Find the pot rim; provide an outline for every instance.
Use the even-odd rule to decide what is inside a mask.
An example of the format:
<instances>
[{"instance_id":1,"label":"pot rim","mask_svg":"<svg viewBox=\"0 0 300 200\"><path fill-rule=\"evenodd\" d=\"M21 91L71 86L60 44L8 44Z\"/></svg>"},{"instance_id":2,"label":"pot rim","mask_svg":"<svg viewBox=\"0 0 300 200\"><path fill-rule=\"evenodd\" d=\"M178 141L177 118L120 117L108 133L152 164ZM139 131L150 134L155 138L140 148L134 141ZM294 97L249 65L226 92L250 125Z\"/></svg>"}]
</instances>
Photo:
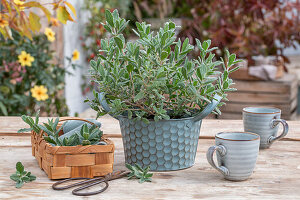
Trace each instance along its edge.
<instances>
[{"instance_id":1,"label":"pot rim","mask_svg":"<svg viewBox=\"0 0 300 200\"><path fill-rule=\"evenodd\" d=\"M170 120L163 119L158 121L158 122L163 121L181 121L188 120L192 120L195 118L193 117L185 117L187 118L173 119L168 119ZM130 119L126 116L121 115L117 116L117 118L123 118ZM146 119L149 120L151 122L157 122L153 119ZM200 119L199 121L201 121Z\"/></svg>"},{"instance_id":2,"label":"pot rim","mask_svg":"<svg viewBox=\"0 0 300 200\"><path fill-rule=\"evenodd\" d=\"M259 140L260 138L260 136L258 134L250 132L234 131L231 132L229 131L225 132L221 132L216 134L215 137L216 138L223 140L232 141L252 141ZM257 136L256 138L247 140L238 140L228 139L220 137L217 136L224 133L240 133L244 134L244 133L253 135Z\"/></svg>"}]
</instances>

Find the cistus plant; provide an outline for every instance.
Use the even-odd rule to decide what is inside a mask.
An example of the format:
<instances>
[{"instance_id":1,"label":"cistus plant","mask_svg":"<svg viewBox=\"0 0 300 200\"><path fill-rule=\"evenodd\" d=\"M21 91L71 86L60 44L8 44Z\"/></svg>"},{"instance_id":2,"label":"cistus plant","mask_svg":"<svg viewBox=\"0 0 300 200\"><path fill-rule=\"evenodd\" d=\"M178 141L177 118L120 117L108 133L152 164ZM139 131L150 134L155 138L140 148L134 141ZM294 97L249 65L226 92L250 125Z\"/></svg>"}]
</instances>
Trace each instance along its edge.
<instances>
[{"instance_id":1,"label":"cistus plant","mask_svg":"<svg viewBox=\"0 0 300 200\"><path fill-rule=\"evenodd\" d=\"M86 61L88 62L96 57L101 44L101 39L107 37L107 32L101 23L101 22L105 20L105 9L120 8L121 15L126 15L129 11L130 0L121 0L123 1L115 0L84 0L82 8L84 12L88 13L89 17L84 25L83 35L80 37L82 49L83 48L85 53L84 53ZM94 86L90 82L89 77L83 75L83 83L81 86L84 95L92 90Z\"/></svg>"},{"instance_id":2,"label":"cistus plant","mask_svg":"<svg viewBox=\"0 0 300 200\"><path fill-rule=\"evenodd\" d=\"M194 50L194 46L189 43L188 37L183 42L180 40L176 41L175 33L176 25L171 21L167 22L157 33L152 32L149 24L137 22L134 32L138 38L135 42L126 41L122 33L129 22L124 19L120 18L117 9L112 12L106 10L106 23L102 25L112 37L101 40L101 49L97 59L90 62L93 81L98 85L97 91L105 93L105 99L111 108L109 112L112 116L124 115L131 119L132 118L146 122L152 119L156 121L163 119L177 119L194 116L205 108L214 98L216 94L220 95L223 99L227 100L226 93L236 90L231 87L234 83L229 77L230 73L238 69L235 65L238 61L235 54L231 54L227 51L225 59L216 60L212 52L217 47L210 47L212 41L208 40L201 42L197 40L197 47L200 51L200 56L196 59L189 59L188 53ZM94 99L90 100L92 108L98 112L98 116L108 113L100 106L99 93L94 92ZM219 107L224 104L222 101L214 111L220 115ZM222 66L224 72L218 71L218 66Z\"/></svg>"}]
</instances>

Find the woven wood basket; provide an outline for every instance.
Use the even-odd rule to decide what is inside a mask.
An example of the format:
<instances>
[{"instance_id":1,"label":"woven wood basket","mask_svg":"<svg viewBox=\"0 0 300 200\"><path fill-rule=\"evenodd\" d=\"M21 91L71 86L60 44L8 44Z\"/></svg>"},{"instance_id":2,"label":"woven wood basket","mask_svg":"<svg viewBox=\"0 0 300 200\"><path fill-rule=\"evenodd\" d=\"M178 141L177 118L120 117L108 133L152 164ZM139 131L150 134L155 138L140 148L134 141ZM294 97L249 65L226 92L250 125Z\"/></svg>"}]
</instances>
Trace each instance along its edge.
<instances>
[{"instance_id":1,"label":"woven wood basket","mask_svg":"<svg viewBox=\"0 0 300 200\"><path fill-rule=\"evenodd\" d=\"M114 153L115 148L113 143L110 139L102 138L108 145L90 145L84 146L80 145L76 146L53 146L46 142L43 138L43 134L46 134L42 130L40 134L38 134L33 131L31 132L32 154L37 160L40 168L44 170L50 179L54 179L73 178L79 177L92 178L98 176L103 176L113 171ZM87 122L93 124L92 122L79 118L75 118L64 118L60 119L60 122L71 120L78 120ZM58 127L62 125L61 122Z\"/></svg>"}]
</instances>

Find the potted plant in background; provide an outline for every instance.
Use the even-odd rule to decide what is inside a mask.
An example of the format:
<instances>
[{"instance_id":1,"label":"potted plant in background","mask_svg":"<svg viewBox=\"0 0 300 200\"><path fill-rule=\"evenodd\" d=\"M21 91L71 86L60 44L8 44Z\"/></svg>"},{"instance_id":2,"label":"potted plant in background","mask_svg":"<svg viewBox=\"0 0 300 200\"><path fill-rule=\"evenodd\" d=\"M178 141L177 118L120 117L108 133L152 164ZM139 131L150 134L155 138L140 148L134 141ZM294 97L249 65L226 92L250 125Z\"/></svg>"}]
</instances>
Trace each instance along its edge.
<instances>
[{"instance_id":1,"label":"potted plant in background","mask_svg":"<svg viewBox=\"0 0 300 200\"><path fill-rule=\"evenodd\" d=\"M228 52L225 60L215 60L212 51L217 48L210 48L211 41L207 40L202 43L197 39L197 47L200 51L199 59L189 59L187 55L195 48L189 44L189 39L185 39L184 42L176 41L175 32L176 26L172 21L168 22L155 34L150 30L150 26L145 23L136 23L137 28L135 32L139 39L135 42L126 42L122 34L128 23L125 19L120 18L117 9L113 12L106 10L106 23L103 27L111 34L110 38L102 39L100 53L97 61L91 60L91 74L101 93L94 91L94 100L88 100L92 108L98 112L98 116L109 114L119 119L125 152L126 163L132 164L136 163L144 167L149 165L152 171L176 170L191 167L194 163L202 119L213 111L220 114L219 107L224 104L220 99L226 99L226 92L236 90L232 87L233 81L227 76L239 67L233 67L238 61L235 55ZM216 70L219 65L223 66L223 72Z\"/></svg>"}]
</instances>

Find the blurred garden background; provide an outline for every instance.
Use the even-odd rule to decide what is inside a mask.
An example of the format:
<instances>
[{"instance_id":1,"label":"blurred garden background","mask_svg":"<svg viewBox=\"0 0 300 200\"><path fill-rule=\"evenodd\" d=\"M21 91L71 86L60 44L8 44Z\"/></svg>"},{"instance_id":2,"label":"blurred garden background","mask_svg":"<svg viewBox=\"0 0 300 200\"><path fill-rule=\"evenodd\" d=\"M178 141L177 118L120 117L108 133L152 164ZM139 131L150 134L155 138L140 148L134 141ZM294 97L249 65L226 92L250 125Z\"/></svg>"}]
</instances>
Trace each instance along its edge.
<instances>
[{"instance_id":1,"label":"blurred garden background","mask_svg":"<svg viewBox=\"0 0 300 200\"><path fill-rule=\"evenodd\" d=\"M0 115L18 116L24 114L32 114L40 108L42 116L73 116L92 117L96 116L84 101L91 93L95 86L90 81L88 74L90 60L96 58L101 45L101 39L109 36L101 24L105 18L105 9L113 10L118 9L121 16L131 21L125 35L129 40L136 40L132 29L136 21L145 21L152 24L152 30L158 29L165 21L171 20L181 27L175 35L183 41L187 36L194 45L196 37L201 40L212 39L212 45L220 48L214 52L219 58L223 56L226 48L245 61L240 64L241 69L234 73L232 78L236 80L236 87L239 91L228 95L229 102L222 110L221 119L241 119L241 108L248 106L269 106L281 108L284 119L293 120L297 119L299 97L298 96L300 73L300 0L148 0L58 0L54 1L46 0L37 1L27 0L1 0L0 13ZM199 52L195 51L189 56L197 57Z\"/></svg>"}]
</instances>

